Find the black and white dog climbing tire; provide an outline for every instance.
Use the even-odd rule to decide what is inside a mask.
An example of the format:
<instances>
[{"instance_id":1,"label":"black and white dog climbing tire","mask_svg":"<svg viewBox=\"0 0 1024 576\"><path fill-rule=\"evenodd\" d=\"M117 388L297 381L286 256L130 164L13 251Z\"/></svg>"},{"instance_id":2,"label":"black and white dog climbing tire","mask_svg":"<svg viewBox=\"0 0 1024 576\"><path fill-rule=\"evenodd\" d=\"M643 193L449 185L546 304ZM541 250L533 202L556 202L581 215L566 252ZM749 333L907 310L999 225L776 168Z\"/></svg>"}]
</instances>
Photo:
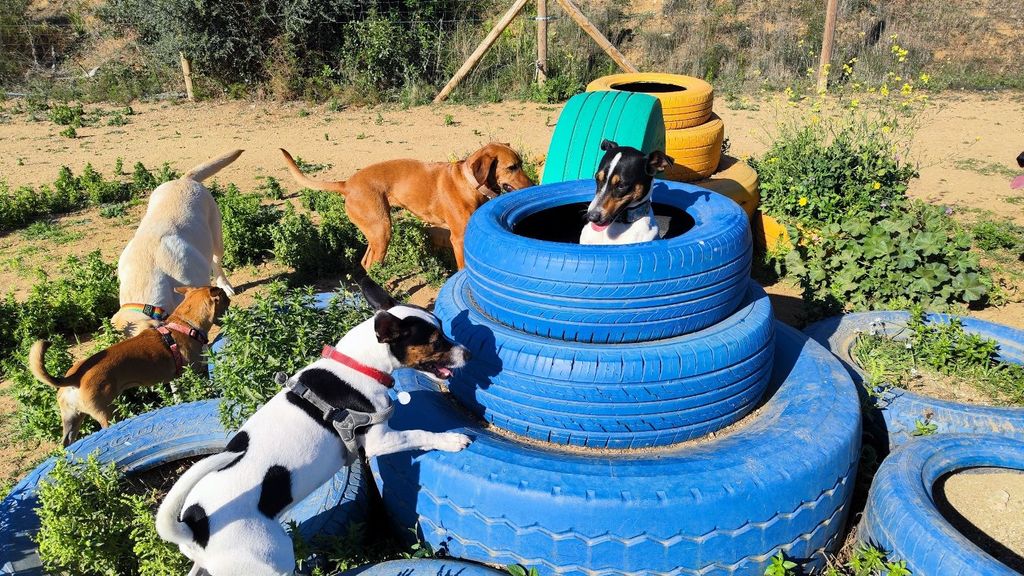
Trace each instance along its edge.
<instances>
[{"instance_id":1,"label":"black and white dog climbing tire","mask_svg":"<svg viewBox=\"0 0 1024 576\"><path fill-rule=\"evenodd\" d=\"M424 378L403 371L396 388L410 392L411 403L398 407L390 425L397 429L459 430L474 437L474 442L462 452L405 453L376 458L372 464L385 506L402 528L419 527L426 541L456 557L491 563L536 566L544 573L580 575L629 574L761 574L779 550L811 567L822 567L825 553L839 547L860 454L860 417L855 388L842 366L825 350L792 328L776 325L774 372L765 403L746 420L710 439L646 451L619 453L562 450L516 441L469 421L463 411Z\"/></svg>"},{"instance_id":2,"label":"black and white dog climbing tire","mask_svg":"<svg viewBox=\"0 0 1024 576\"><path fill-rule=\"evenodd\" d=\"M209 400L168 407L125 420L85 437L68 447L68 453L79 459L94 453L102 464L114 463L119 470L129 475L182 459L214 453L224 449L233 433L222 428L219 417L219 400ZM0 505L0 575L41 576L45 573L38 558L33 537L40 527L35 510L38 505L37 488L44 481L56 462L51 458L35 469L12 489ZM366 512L365 486L361 465L341 469L333 478L287 512L281 522L295 521L305 536L342 533L351 521L362 521Z\"/></svg>"}]
</instances>

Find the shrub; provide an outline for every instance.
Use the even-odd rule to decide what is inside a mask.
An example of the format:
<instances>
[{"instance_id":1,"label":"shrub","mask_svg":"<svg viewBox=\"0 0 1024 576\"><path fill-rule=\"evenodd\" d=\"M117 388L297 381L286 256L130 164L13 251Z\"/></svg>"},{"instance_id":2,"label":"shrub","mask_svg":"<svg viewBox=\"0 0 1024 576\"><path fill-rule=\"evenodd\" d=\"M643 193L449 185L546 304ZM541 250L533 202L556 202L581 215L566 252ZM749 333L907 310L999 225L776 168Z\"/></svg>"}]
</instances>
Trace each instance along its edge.
<instances>
[{"instance_id":1,"label":"shrub","mask_svg":"<svg viewBox=\"0 0 1024 576\"><path fill-rule=\"evenodd\" d=\"M371 277L381 283L397 278L405 278L421 274L427 282L435 286L440 285L455 269L453 258L446 261L432 251L433 246L425 223L408 213L402 213L393 219L392 236L385 260L372 268L369 272Z\"/></svg>"},{"instance_id":2,"label":"shrub","mask_svg":"<svg viewBox=\"0 0 1024 576\"><path fill-rule=\"evenodd\" d=\"M38 220L92 206L99 206L106 203L122 202L139 199L161 183L178 177L177 173L165 163L158 175L154 176L140 161L135 167L131 182L107 180L88 163L77 178L67 166L61 167L52 186L42 185L38 189L27 186L22 187L11 193L6 183L0 180L0 233L22 228Z\"/></svg>"},{"instance_id":3,"label":"shrub","mask_svg":"<svg viewBox=\"0 0 1024 576\"><path fill-rule=\"evenodd\" d=\"M898 208L879 214L862 213L848 218L845 222L825 225L818 232L799 235L795 249L786 256L786 271L798 279L804 291L804 298L814 315L849 309L898 308L914 302L939 308L957 302L979 302L985 297L991 285L991 279L981 267L977 256L971 252L971 237L944 214L943 209L917 201L909 204L906 209Z\"/></svg>"},{"instance_id":4,"label":"shrub","mask_svg":"<svg viewBox=\"0 0 1024 576\"><path fill-rule=\"evenodd\" d=\"M132 493L128 481L117 470L113 464L101 465L93 454L83 461L65 455L57 460L48 480L40 484L38 513L41 527L36 537L40 558L47 570L86 575L119 576L166 576L186 573L189 562L174 546L161 540L156 533L153 514L158 495L153 491L143 494Z\"/></svg>"},{"instance_id":5,"label":"shrub","mask_svg":"<svg viewBox=\"0 0 1024 576\"><path fill-rule=\"evenodd\" d=\"M221 211L224 243L224 264L227 268L260 263L267 259L273 248L273 239L271 231L281 217L280 211L271 206L262 205L259 196L242 194L234 184L229 184L225 189L215 186L210 187Z\"/></svg>"},{"instance_id":6,"label":"shrub","mask_svg":"<svg viewBox=\"0 0 1024 576\"><path fill-rule=\"evenodd\" d=\"M227 428L235 429L281 388L274 380L277 370L292 374L318 355L324 344L333 344L347 331L370 316L372 312L361 300L346 292L341 291L324 311L317 311L312 306L314 299L312 288L289 290L277 282L265 293L257 296L250 308L229 308L222 320L222 332L228 343L215 355L214 382L224 399L221 408L221 418Z\"/></svg>"},{"instance_id":7,"label":"shrub","mask_svg":"<svg viewBox=\"0 0 1024 576\"><path fill-rule=\"evenodd\" d=\"M762 158L752 163L759 174L762 210L774 216L788 218L811 225L839 222L854 214L876 211L903 202L910 179L918 177L917 171L899 158L897 146L883 130L884 126L871 123L866 125L848 124L824 129L821 124L812 124L793 129L785 129Z\"/></svg>"},{"instance_id":8,"label":"shrub","mask_svg":"<svg viewBox=\"0 0 1024 576\"><path fill-rule=\"evenodd\" d=\"M279 262L293 268L298 279L310 279L352 270L356 263L357 254L366 246L357 228L348 220L342 200L335 195L319 197L315 202L321 210L321 226L315 226L306 214L297 214L289 204L280 223L271 231L274 242L274 256ZM308 204L313 205L312 199Z\"/></svg>"}]
</instances>

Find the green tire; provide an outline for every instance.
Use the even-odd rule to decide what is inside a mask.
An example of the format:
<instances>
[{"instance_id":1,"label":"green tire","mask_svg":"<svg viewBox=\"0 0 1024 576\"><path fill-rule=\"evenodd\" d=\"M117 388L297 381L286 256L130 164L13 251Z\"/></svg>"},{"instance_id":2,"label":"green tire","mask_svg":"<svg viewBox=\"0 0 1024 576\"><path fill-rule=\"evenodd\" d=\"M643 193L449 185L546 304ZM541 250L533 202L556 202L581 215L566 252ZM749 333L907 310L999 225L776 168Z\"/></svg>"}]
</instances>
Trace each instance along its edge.
<instances>
[{"instance_id":1,"label":"green tire","mask_svg":"<svg viewBox=\"0 0 1024 576\"><path fill-rule=\"evenodd\" d=\"M612 140L623 146L630 146L647 153L656 150L665 150L665 129L661 104L658 98L645 94L620 91L599 91L577 94L566 103L559 117L548 151L541 180L542 185L572 180L593 178L603 153L600 149L600 143L605 139Z\"/></svg>"}]
</instances>

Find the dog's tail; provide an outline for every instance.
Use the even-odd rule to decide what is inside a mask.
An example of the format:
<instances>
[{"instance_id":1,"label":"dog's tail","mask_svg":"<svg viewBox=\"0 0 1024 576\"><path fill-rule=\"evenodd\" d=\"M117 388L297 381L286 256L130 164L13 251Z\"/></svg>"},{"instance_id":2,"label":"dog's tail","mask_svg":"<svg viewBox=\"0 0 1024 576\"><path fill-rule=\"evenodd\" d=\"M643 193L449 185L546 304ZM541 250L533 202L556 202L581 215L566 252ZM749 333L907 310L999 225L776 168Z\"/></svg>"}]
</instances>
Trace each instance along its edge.
<instances>
[{"instance_id":1,"label":"dog's tail","mask_svg":"<svg viewBox=\"0 0 1024 576\"><path fill-rule=\"evenodd\" d=\"M227 465L239 455L233 452L222 452L210 456L198 462L182 475L167 494L157 511L155 523L158 534L165 541L178 545L190 543L194 540L192 532L188 525L180 520L183 506L188 495L200 480L207 475Z\"/></svg>"},{"instance_id":2,"label":"dog's tail","mask_svg":"<svg viewBox=\"0 0 1024 576\"><path fill-rule=\"evenodd\" d=\"M280 150L291 174L297 183L301 186L318 190L337 192L341 194L345 194L345 181L320 181L312 179L304 175L288 151L282 148Z\"/></svg>"},{"instance_id":3,"label":"dog's tail","mask_svg":"<svg viewBox=\"0 0 1024 576\"><path fill-rule=\"evenodd\" d=\"M243 152L243 150L235 150L200 165L193 167L190 171L185 174L183 178L190 179L198 182L202 182L215 174L238 158Z\"/></svg>"},{"instance_id":4,"label":"dog's tail","mask_svg":"<svg viewBox=\"0 0 1024 576\"><path fill-rule=\"evenodd\" d=\"M31 347L28 358L28 365L31 372L37 380L55 387L60 387L70 385L62 378L57 378L48 373L44 363L45 354L51 343L45 340L38 340Z\"/></svg>"}]
</instances>

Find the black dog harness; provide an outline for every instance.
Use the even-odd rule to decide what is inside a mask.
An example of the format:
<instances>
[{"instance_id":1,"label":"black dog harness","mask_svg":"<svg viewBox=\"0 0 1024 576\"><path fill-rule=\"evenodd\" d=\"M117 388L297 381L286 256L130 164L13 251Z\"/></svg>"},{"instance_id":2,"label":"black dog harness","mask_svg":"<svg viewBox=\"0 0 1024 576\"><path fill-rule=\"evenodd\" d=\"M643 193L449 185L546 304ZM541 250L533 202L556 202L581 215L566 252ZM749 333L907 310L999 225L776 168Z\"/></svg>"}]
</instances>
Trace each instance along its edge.
<instances>
[{"instance_id":1,"label":"black dog harness","mask_svg":"<svg viewBox=\"0 0 1024 576\"><path fill-rule=\"evenodd\" d=\"M290 378L283 372L277 372L274 380L280 385L286 386L290 391L309 403L321 412L324 421L330 423L337 433L345 448L343 456L345 465L349 466L357 459L359 454L356 436L359 430L387 421L394 412L394 405L389 402L389 406L383 410L371 413L332 406L295 378ZM351 367L352 360L347 357L340 359L342 355L329 346L325 346L322 357L337 361ZM375 372L390 380L390 376L362 366L359 371L364 373Z\"/></svg>"}]
</instances>

